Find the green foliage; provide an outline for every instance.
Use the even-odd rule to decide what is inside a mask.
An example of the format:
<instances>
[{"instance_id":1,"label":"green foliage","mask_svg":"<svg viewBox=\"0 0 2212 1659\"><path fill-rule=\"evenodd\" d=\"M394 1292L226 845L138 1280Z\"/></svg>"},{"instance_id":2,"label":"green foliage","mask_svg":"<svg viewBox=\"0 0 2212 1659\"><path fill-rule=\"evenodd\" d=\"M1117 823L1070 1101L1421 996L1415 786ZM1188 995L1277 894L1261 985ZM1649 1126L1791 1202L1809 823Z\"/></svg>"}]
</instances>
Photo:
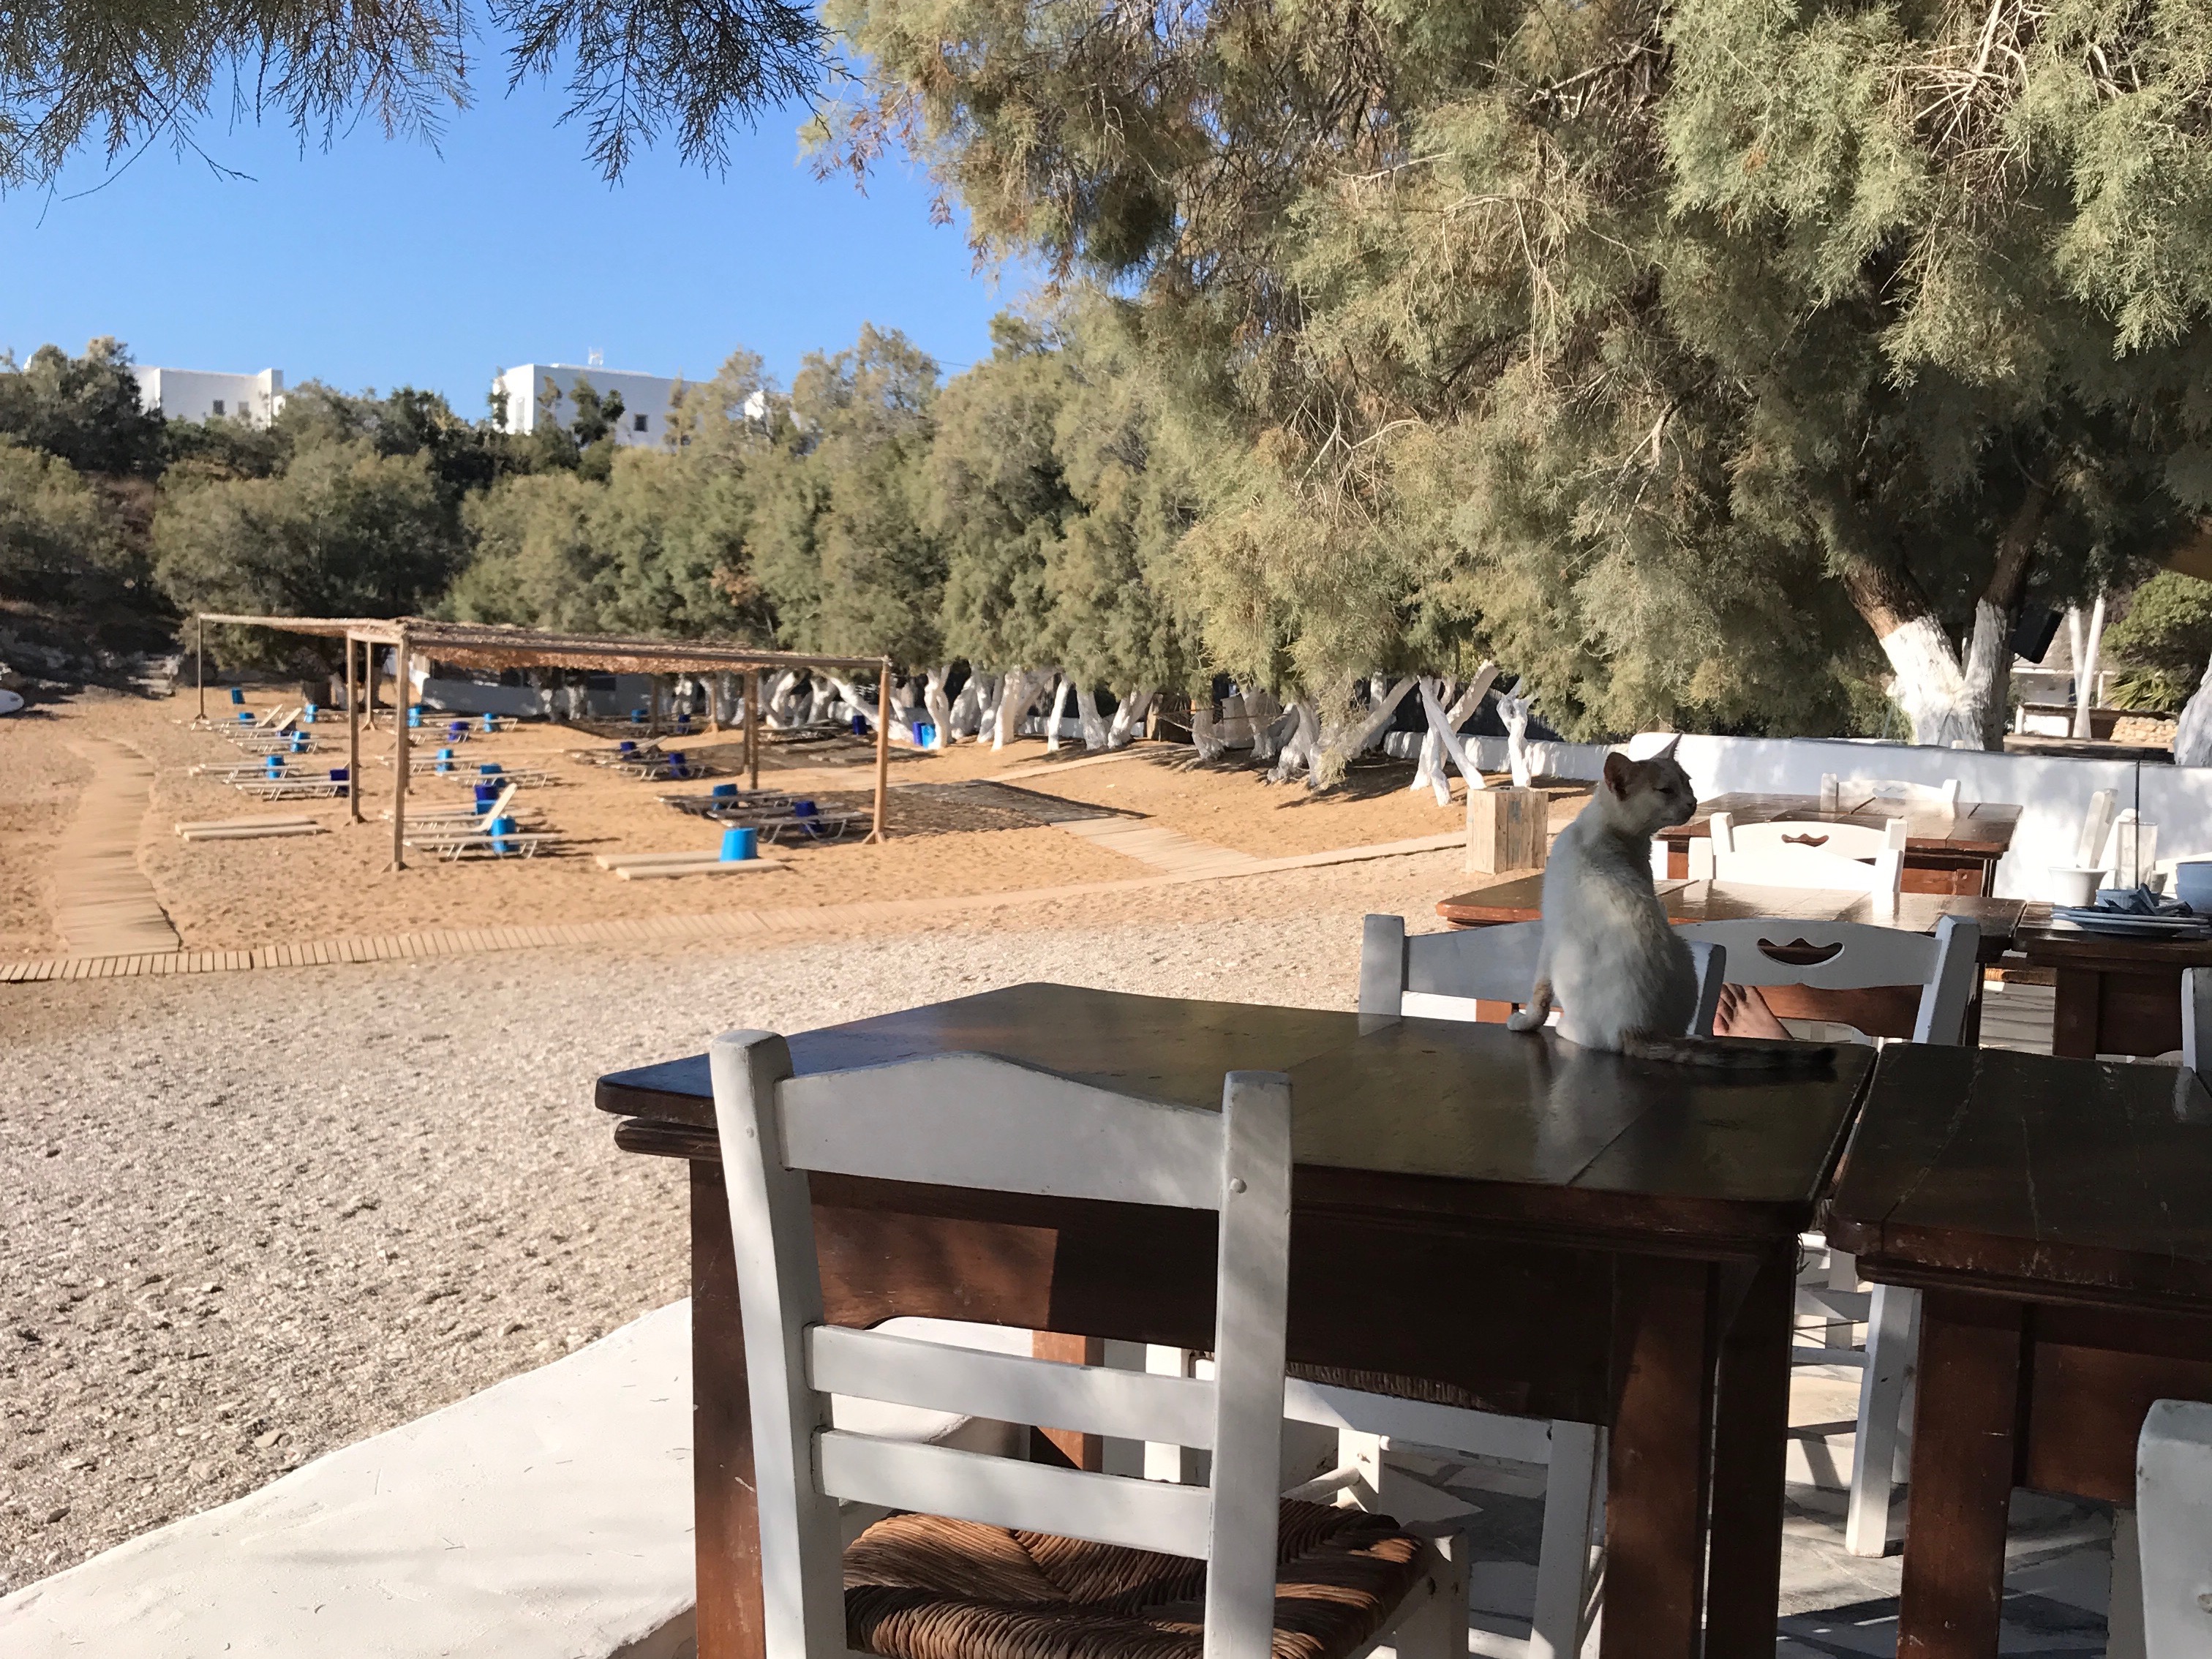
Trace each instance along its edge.
<instances>
[{"instance_id":1,"label":"green foliage","mask_svg":"<svg viewBox=\"0 0 2212 1659\"><path fill-rule=\"evenodd\" d=\"M833 654L889 654L907 664L940 661L945 649L939 619L946 580L946 550L927 520L927 477L938 387L936 364L899 332L864 325L854 348L830 356L810 353L775 420L776 437L749 469L757 480L751 544L753 575L775 606L779 639L793 648Z\"/></svg>"},{"instance_id":2,"label":"green foliage","mask_svg":"<svg viewBox=\"0 0 2212 1659\"><path fill-rule=\"evenodd\" d=\"M425 453L386 455L366 435L327 436L295 452L283 474L266 477L165 483L153 532L155 580L179 610L306 616L397 616L419 611L444 590L462 562L462 546ZM272 660L276 641L240 639L218 647L227 661Z\"/></svg>"},{"instance_id":3,"label":"green foliage","mask_svg":"<svg viewBox=\"0 0 2212 1659\"><path fill-rule=\"evenodd\" d=\"M2133 592L2125 615L2106 629L2102 647L2105 662L2121 670L2107 693L2114 706L2163 712L2178 711L2196 689L2212 658L2212 584L2171 571L2156 574Z\"/></svg>"},{"instance_id":4,"label":"green foliage","mask_svg":"<svg viewBox=\"0 0 2212 1659\"><path fill-rule=\"evenodd\" d=\"M41 346L18 372L11 361L0 357L0 441L43 450L79 471L151 477L161 469L164 422L159 413L142 410L137 383L127 350L111 337L92 340L82 355L74 358L52 344Z\"/></svg>"},{"instance_id":5,"label":"green foliage","mask_svg":"<svg viewBox=\"0 0 2212 1659\"><path fill-rule=\"evenodd\" d=\"M125 538L113 505L98 488L81 477L62 459L13 443L0 441L0 596L30 603L82 607L121 600L143 580L144 569Z\"/></svg>"}]
</instances>

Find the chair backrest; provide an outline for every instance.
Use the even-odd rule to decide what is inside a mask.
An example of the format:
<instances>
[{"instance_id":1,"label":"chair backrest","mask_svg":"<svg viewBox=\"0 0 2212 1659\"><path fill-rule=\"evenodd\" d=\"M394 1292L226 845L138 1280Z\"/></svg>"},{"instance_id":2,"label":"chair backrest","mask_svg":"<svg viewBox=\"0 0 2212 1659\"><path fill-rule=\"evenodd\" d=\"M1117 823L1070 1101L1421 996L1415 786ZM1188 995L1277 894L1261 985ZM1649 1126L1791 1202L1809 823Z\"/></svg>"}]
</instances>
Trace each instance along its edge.
<instances>
[{"instance_id":1,"label":"chair backrest","mask_svg":"<svg viewBox=\"0 0 2212 1659\"><path fill-rule=\"evenodd\" d=\"M1906 846L1906 826L1904 819L1892 819L1882 828L1863 824L1827 823L1815 820L1780 820L1747 823L1735 823L1729 814L1715 814L1715 820L1728 826L1724 841L1728 850L1741 853L1787 852L1800 848L1853 860L1871 860L1889 851L1903 853ZM1724 845L1723 833L1717 827L1714 837L1717 852Z\"/></svg>"},{"instance_id":2,"label":"chair backrest","mask_svg":"<svg viewBox=\"0 0 2212 1659\"><path fill-rule=\"evenodd\" d=\"M1860 862L1856 857L1778 838L1768 846L1745 846L1745 838L1756 826L1736 826L1728 813L1714 813L1710 819L1713 878L1723 882L1895 895L1901 890L1903 853L1901 847L1886 844L1873 854L1871 862Z\"/></svg>"},{"instance_id":3,"label":"chair backrest","mask_svg":"<svg viewBox=\"0 0 2212 1659\"><path fill-rule=\"evenodd\" d=\"M1291 1159L1290 1082L1279 1073L1229 1073L1218 1113L1125 1095L988 1055L951 1054L795 1079L785 1041L769 1033L741 1030L716 1039L709 1054L741 1304L751 1409L768 1659L847 1659L839 1499L1206 1559L1206 1659L1270 1659L1273 1617ZM810 1170L946 1186L1218 1212L1215 1377L1208 1381L977 1352L825 1323L807 1175ZM1211 1486L1200 1487L1047 1467L951 1448L873 1438L831 1426L831 1395L1212 1450Z\"/></svg>"},{"instance_id":4,"label":"chair backrest","mask_svg":"<svg viewBox=\"0 0 2212 1659\"><path fill-rule=\"evenodd\" d=\"M2181 990L2182 1045L2183 1064L2212 1086L2212 969L2195 967L2184 969Z\"/></svg>"},{"instance_id":5,"label":"chair backrest","mask_svg":"<svg viewBox=\"0 0 2212 1659\"><path fill-rule=\"evenodd\" d=\"M1965 1020L1978 967L1979 926L1968 919L1942 917L1933 936L1869 924L1767 919L1722 921L1686 925L1684 934L1723 948L1729 980L1747 986L1802 986L1818 990L1847 990L1917 984L1923 988L1912 1037L1915 1042L1952 1046L1963 1042Z\"/></svg>"},{"instance_id":6,"label":"chair backrest","mask_svg":"<svg viewBox=\"0 0 2212 1659\"><path fill-rule=\"evenodd\" d=\"M1364 921L1358 1010L1364 1016L1427 1018L1474 1022L1478 1000L1520 1006L1528 1002L1541 951L1544 923L1538 921L1408 937L1401 916L1370 914ZM1723 953L1709 943L1692 939L1691 947L1700 988L1688 1035L1710 1035L1723 981Z\"/></svg>"},{"instance_id":7,"label":"chair backrest","mask_svg":"<svg viewBox=\"0 0 2212 1659\"><path fill-rule=\"evenodd\" d=\"M2114 819L2117 797L2115 790L2100 790L2093 793L2084 815L2083 823L2077 841L2075 866L2079 868L2095 867L2105 849Z\"/></svg>"}]
</instances>

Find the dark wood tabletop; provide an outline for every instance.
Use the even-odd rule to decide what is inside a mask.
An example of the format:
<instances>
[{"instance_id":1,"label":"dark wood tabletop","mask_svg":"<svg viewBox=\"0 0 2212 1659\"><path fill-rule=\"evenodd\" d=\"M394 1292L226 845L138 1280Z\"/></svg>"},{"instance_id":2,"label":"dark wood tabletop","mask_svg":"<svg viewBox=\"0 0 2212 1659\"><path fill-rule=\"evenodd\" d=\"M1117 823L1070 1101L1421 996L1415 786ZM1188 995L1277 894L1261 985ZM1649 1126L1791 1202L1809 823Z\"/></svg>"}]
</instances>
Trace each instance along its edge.
<instances>
[{"instance_id":1,"label":"dark wood tabletop","mask_svg":"<svg viewBox=\"0 0 2212 1659\"><path fill-rule=\"evenodd\" d=\"M1907 892L1899 895L1893 908L1876 909L1870 896L1837 890L1772 887L1669 879L1655 884L1670 920L1679 923L1774 918L1814 921L1858 922L1930 933L1946 915L1975 921L1982 933L1981 958L1991 962L2002 954L2023 924L2047 915L2047 908L2017 900L1958 894ZM1538 874L1447 897L1435 906L1438 915L1456 926L1489 926L1540 919L1542 877Z\"/></svg>"},{"instance_id":2,"label":"dark wood tabletop","mask_svg":"<svg viewBox=\"0 0 2212 1659\"><path fill-rule=\"evenodd\" d=\"M2008 1052L1900 1046L1885 1049L1826 1211L1826 1233L1869 1278L1921 1292L1917 1386L1898 1646L1924 1659L1996 1659L2002 1609L2007 1518L2015 1486L2131 1506L2138 1433L2153 1401L2165 1398L2212 1401L2212 1097L2194 1073L2172 1066L2059 1059Z\"/></svg>"},{"instance_id":3,"label":"dark wood tabletop","mask_svg":"<svg viewBox=\"0 0 2212 1659\"><path fill-rule=\"evenodd\" d=\"M1487 1024L1431 1020L1364 1020L1354 1013L1133 995L1051 984L1029 984L792 1036L788 1042L797 1074L842 1070L945 1051L981 1051L1176 1103L1217 1109L1224 1073L1237 1069L1283 1069L1292 1079L1295 1155L1304 1193L1343 1192L1365 1176L1418 1176L1467 1188L1513 1188L1461 1203L1622 1231L1652 1225L1741 1237L1806 1225L1850 1121L1873 1051L1848 1048L1826 1073L1794 1079L1732 1074L1625 1058ZM624 1138L655 1137L652 1150L675 1150L671 1135L712 1138L713 1107L706 1058L702 1055L602 1077L595 1103L602 1110L641 1121Z\"/></svg>"},{"instance_id":4,"label":"dark wood tabletop","mask_svg":"<svg viewBox=\"0 0 2212 1659\"><path fill-rule=\"evenodd\" d=\"M1793 1079L1732 1076L1599 1054L1501 1027L1139 996L1036 983L790 1037L800 1074L957 1050L982 1051L1192 1107L1217 1108L1224 1072L1246 1067L1287 1071L1293 1088L1294 1175L1288 1346L1294 1363L1389 1392L1608 1426L1608 1604L1635 1614L1605 1621L1604 1659L1741 1659L1771 1655L1776 1624L1796 1242L1839 1155L1874 1053L1848 1047L1825 1072ZM1093 1338L1203 1347L1212 1329L1212 1219L1200 1213L815 1175L810 1180L827 1319L858 1326L908 1313L1029 1328L1048 1357L1076 1357ZM707 1065L701 1055L607 1075L596 1091L623 1148L689 1159L691 1187L696 1525L700 1659L758 1659L763 1609L742 1327Z\"/></svg>"},{"instance_id":5,"label":"dark wood tabletop","mask_svg":"<svg viewBox=\"0 0 2212 1659\"><path fill-rule=\"evenodd\" d=\"M1787 818L1881 827L1900 816L1907 821L1907 852L1954 852L2000 856L2008 848L2023 809L2017 804L1988 801L1960 801L1955 808L1861 794L1842 799L1836 809L1822 811L1817 796L1759 793L1731 793L1699 802L1697 816L1683 824L1662 830L1659 836L1672 846L1684 848L1690 840L1710 836L1710 817L1714 812L1728 811L1738 823L1757 823Z\"/></svg>"},{"instance_id":6,"label":"dark wood tabletop","mask_svg":"<svg viewBox=\"0 0 2212 1659\"><path fill-rule=\"evenodd\" d=\"M1885 1050L1826 1212L1829 1240L1859 1256L1863 1270L1893 1282L1978 1283L1997 1288L2032 1284L2040 1297L2172 1306L2176 1299L2194 1300L2212 1314L2212 1097L2192 1072L2166 1066L2057 1059L2002 1050L1903 1046Z\"/></svg>"}]
</instances>

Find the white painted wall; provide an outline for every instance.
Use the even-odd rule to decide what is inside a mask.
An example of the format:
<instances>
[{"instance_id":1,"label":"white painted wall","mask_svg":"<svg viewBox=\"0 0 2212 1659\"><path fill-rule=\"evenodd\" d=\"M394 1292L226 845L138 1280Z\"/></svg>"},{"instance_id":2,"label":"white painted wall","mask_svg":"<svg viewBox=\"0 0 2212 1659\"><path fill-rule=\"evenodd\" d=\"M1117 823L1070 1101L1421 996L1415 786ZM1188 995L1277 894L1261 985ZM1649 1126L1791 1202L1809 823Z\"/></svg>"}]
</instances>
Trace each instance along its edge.
<instances>
[{"instance_id":1,"label":"white painted wall","mask_svg":"<svg viewBox=\"0 0 2212 1659\"><path fill-rule=\"evenodd\" d=\"M575 414L571 394L580 377L603 396L611 392L620 392L625 409L617 429L617 441L627 446L659 447L665 438L674 392L680 380L646 374L557 363L523 363L501 372L493 380L494 392L505 391L508 401L504 430L526 435L548 419L566 428ZM550 406L545 395L549 380L560 389L561 401Z\"/></svg>"},{"instance_id":2,"label":"white painted wall","mask_svg":"<svg viewBox=\"0 0 2212 1659\"><path fill-rule=\"evenodd\" d=\"M213 418L246 418L256 426L265 426L283 409L285 401L283 372L271 368L254 374L233 374L141 366L136 369L142 409L159 410L167 420L200 422Z\"/></svg>"}]
</instances>

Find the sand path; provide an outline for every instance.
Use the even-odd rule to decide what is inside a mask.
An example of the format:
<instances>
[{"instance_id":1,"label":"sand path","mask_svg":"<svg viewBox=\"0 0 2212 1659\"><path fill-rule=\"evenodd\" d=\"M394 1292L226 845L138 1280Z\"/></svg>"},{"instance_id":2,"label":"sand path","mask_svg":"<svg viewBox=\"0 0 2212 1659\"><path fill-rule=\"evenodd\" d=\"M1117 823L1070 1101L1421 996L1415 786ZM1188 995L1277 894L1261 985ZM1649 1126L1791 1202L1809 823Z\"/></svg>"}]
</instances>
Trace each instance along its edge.
<instances>
[{"instance_id":1,"label":"sand path","mask_svg":"<svg viewBox=\"0 0 2212 1659\"><path fill-rule=\"evenodd\" d=\"M137 846L155 769L134 746L106 738L85 738L70 746L94 766L94 776L83 790L73 824L57 852L53 867L56 927L69 953L86 956L179 950L181 942L137 860Z\"/></svg>"}]
</instances>

